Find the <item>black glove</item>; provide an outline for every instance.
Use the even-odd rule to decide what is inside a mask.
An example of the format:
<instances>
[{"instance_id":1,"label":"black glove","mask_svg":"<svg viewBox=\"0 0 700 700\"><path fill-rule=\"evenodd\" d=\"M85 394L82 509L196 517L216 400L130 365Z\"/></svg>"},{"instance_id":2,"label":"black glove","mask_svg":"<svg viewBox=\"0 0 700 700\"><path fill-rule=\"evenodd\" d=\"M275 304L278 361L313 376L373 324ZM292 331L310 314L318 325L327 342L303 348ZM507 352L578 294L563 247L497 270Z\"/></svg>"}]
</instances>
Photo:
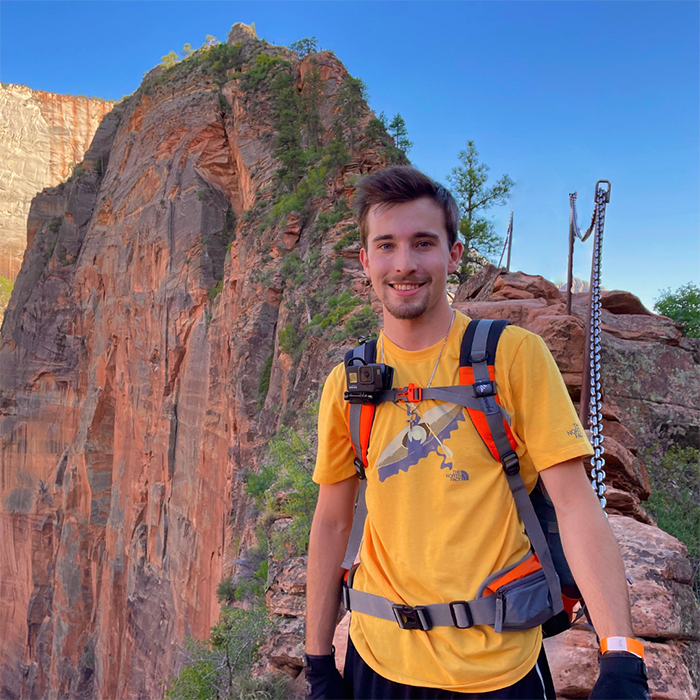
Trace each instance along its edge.
<instances>
[{"instance_id":1,"label":"black glove","mask_svg":"<svg viewBox=\"0 0 700 700\"><path fill-rule=\"evenodd\" d=\"M352 698L352 691L335 666L335 659L333 654L327 655L305 655L306 700L348 700Z\"/></svg>"},{"instance_id":2,"label":"black glove","mask_svg":"<svg viewBox=\"0 0 700 700\"><path fill-rule=\"evenodd\" d=\"M589 700L651 700L647 682L646 668L643 660L636 655L623 651L613 651L604 653L599 659L600 669L599 677L589 696Z\"/></svg>"}]
</instances>

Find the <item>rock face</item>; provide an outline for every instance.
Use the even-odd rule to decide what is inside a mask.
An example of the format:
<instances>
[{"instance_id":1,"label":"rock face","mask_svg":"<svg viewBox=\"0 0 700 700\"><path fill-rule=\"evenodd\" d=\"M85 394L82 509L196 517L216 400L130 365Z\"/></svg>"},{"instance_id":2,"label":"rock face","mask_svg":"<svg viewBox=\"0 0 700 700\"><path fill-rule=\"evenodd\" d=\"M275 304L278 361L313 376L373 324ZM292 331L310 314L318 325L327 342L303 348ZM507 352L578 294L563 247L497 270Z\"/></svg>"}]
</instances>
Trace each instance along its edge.
<instances>
[{"instance_id":1,"label":"rock face","mask_svg":"<svg viewBox=\"0 0 700 700\"><path fill-rule=\"evenodd\" d=\"M278 330L301 320L301 303L323 312L326 297L313 296L326 286L336 256L350 272L360 265L332 251L350 217L342 197L353 171L383 165L378 143L357 140L353 165L327 170L325 193L317 191L302 212L268 217L279 161L275 158L274 77L286 71L301 90L311 57L300 63L292 53L249 37L227 55L242 59L228 71L195 58L170 70L154 69L138 92L105 115L74 178L35 197L26 224L28 247L0 332L0 698L160 698L164 681L182 665L179 647L188 635L204 639L220 613L215 591L249 538L241 472L255 466L268 436L277 429L282 413L293 415L320 383L343 344L329 341L333 326L310 337L300 362L279 347ZM319 53L322 144L331 140L337 90L347 72L331 53ZM260 375L271 356L271 385L261 390ZM308 271L302 283L287 272L289 264ZM371 113L362 105L358 124L362 133ZM336 223L316 225L321 211L327 219L337 211ZM347 287L347 277L328 292L338 294Z\"/></svg>"},{"instance_id":2,"label":"rock face","mask_svg":"<svg viewBox=\"0 0 700 700\"><path fill-rule=\"evenodd\" d=\"M275 149L277 78L286 73L303 93L316 70L320 76L320 143L332 141L338 91L347 71L329 51L299 60L288 51L259 41L243 25L235 25L229 43L235 65L207 64L200 54L169 71L154 69L136 94L104 117L75 178L34 198L27 223L28 246L0 334L0 698L160 698L164 681L182 665L179 649L187 636L205 638L219 614L216 585L232 573L255 538L251 509L243 491L244 471L256 468L268 440L283 420L292 421L351 343L342 325L358 313L361 299L380 309L362 275L345 196L352 194L352 177L386 164L381 143L359 137L350 164L328 166L303 207L280 207ZM651 647L665 654L654 688L674 688L671 675L690 679L660 697L694 698L696 685L686 650L697 649L697 611L690 597L684 547L652 526L641 505L650 488L637 451L637 425L624 418L641 402L606 368L605 415L613 521L634 579L635 623ZM475 316L506 318L541 334L551 348L575 400L580 391L584 330L581 298L572 316L564 315L562 294L548 281L518 273L494 281L491 301L475 302L460 289L458 307ZM305 557L270 563L267 602L283 624L264 647L268 664L298 678L303 634ZM671 322L656 316L606 313L603 346L642 363L637 354L676 352L665 382L697 381L697 362ZM572 633L562 648L582 674L591 649ZM358 299L337 319L341 293L349 289ZM358 120L361 133L371 116L365 105Z\"/></svg>"},{"instance_id":3,"label":"rock face","mask_svg":"<svg viewBox=\"0 0 700 700\"><path fill-rule=\"evenodd\" d=\"M114 102L93 98L78 97L32 90L26 86L0 84L0 276L14 281L20 269L23 254L27 245L27 218L32 198L45 187L54 187L67 178L82 160L103 117L113 109Z\"/></svg>"}]
</instances>

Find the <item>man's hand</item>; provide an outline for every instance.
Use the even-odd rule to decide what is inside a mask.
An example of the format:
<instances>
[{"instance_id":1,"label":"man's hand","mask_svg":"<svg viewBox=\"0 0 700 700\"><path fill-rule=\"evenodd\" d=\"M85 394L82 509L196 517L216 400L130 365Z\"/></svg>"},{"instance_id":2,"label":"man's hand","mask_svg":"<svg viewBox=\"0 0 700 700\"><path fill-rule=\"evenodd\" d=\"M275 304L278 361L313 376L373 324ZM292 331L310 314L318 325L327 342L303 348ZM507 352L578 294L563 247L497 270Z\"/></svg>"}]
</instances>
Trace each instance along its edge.
<instances>
[{"instance_id":1,"label":"man's hand","mask_svg":"<svg viewBox=\"0 0 700 700\"><path fill-rule=\"evenodd\" d=\"M352 698L351 690L336 668L334 655L305 655L306 700L348 700Z\"/></svg>"},{"instance_id":2,"label":"man's hand","mask_svg":"<svg viewBox=\"0 0 700 700\"><path fill-rule=\"evenodd\" d=\"M600 657L600 675L589 696L589 700L650 700L645 666L643 660L633 654L625 652L608 652Z\"/></svg>"}]
</instances>

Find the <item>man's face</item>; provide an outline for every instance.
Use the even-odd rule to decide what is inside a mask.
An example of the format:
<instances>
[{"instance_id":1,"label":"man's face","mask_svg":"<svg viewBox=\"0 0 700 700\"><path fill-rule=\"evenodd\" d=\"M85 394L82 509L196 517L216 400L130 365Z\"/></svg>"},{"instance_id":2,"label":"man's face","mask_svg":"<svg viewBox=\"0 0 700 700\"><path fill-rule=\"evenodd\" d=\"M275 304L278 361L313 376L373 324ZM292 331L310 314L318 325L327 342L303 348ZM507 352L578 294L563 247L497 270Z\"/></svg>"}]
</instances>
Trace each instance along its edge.
<instances>
[{"instance_id":1,"label":"man's face","mask_svg":"<svg viewBox=\"0 0 700 700\"><path fill-rule=\"evenodd\" d=\"M371 281L375 292L390 315L397 319L416 319L445 301L447 275L456 270L463 248L459 241L450 248L442 208L428 197L412 201L378 209L376 205L371 207L367 219L368 232L366 249L361 249L360 258L365 272Z\"/></svg>"}]
</instances>

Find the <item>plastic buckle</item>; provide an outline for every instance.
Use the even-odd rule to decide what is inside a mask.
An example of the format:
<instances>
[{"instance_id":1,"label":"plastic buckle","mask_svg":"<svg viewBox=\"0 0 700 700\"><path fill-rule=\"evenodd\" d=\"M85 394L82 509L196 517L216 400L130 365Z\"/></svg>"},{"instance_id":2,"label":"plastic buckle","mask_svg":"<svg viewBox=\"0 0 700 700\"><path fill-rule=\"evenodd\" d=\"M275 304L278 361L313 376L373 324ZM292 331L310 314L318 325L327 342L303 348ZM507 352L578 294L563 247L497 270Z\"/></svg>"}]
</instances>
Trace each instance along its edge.
<instances>
[{"instance_id":1,"label":"plastic buckle","mask_svg":"<svg viewBox=\"0 0 700 700\"><path fill-rule=\"evenodd\" d=\"M429 614L425 606L417 606L413 607L399 604L394 604L392 607L397 623L401 629L413 629L427 631L433 627Z\"/></svg>"},{"instance_id":2,"label":"plastic buckle","mask_svg":"<svg viewBox=\"0 0 700 700\"><path fill-rule=\"evenodd\" d=\"M351 611L350 602L349 588L347 583L343 578L341 586L341 601L346 610Z\"/></svg>"},{"instance_id":3,"label":"plastic buckle","mask_svg":"<svg viewBox=\"0 0 700 700\"><path fill-rule=\"evenodd\" d=\"M509 475L514 475L520 472L519 459L517 455L514 451L511 451L501 456L501 461L505 472Z\"/></svg>"},{"instance_id":4,"label":"plastic buckle","mask_svg":"<svg viewBox=\"0 0 700 700\"><path fill-rule=\"evenodd\" d=\"M467 629L472 627L474 623L469 606L467 601L462 600L460 601L453 601L449 603L450 613L455 627L459 629ZM467 624L459 624L466 619ZM454 606L459 606L459 609L458 609Z\"/></svg>"},{"instance_id":5,"label":"plastic buckle","mask_svg":"<svg viewBox=\"0 0 700 700\"><path fill-rule=\"evenodd\" d=\"M472 386L473 386L474 396L477 398L484 398L494 396L496 392L495 382L488 380L480 380L475 382Z\"/></svg>"},{"instance_id":6,"label":"plastic buckle","mask_svg":"<svg viewBox=\"0 0 700 700\"><path fill-rule=\"evenodd\" d=\"M402 400L406 402L411 402L416 403L422 401L422 388L417 386L410 382L409 385L404 389L396 393L396 400Z\"/></svg>"},{"instance_id":7,"label":"plastic buckle","mask_svg":"<svg viewBox=\"0 0 700 700\"><path fill-rule=\"evenodd\" d=\"M365 480L366 478L365 468L364 465L360 459L356 457L354 461L354 465L358 476L360 480Z\"/></svg>"}]
</instances>

